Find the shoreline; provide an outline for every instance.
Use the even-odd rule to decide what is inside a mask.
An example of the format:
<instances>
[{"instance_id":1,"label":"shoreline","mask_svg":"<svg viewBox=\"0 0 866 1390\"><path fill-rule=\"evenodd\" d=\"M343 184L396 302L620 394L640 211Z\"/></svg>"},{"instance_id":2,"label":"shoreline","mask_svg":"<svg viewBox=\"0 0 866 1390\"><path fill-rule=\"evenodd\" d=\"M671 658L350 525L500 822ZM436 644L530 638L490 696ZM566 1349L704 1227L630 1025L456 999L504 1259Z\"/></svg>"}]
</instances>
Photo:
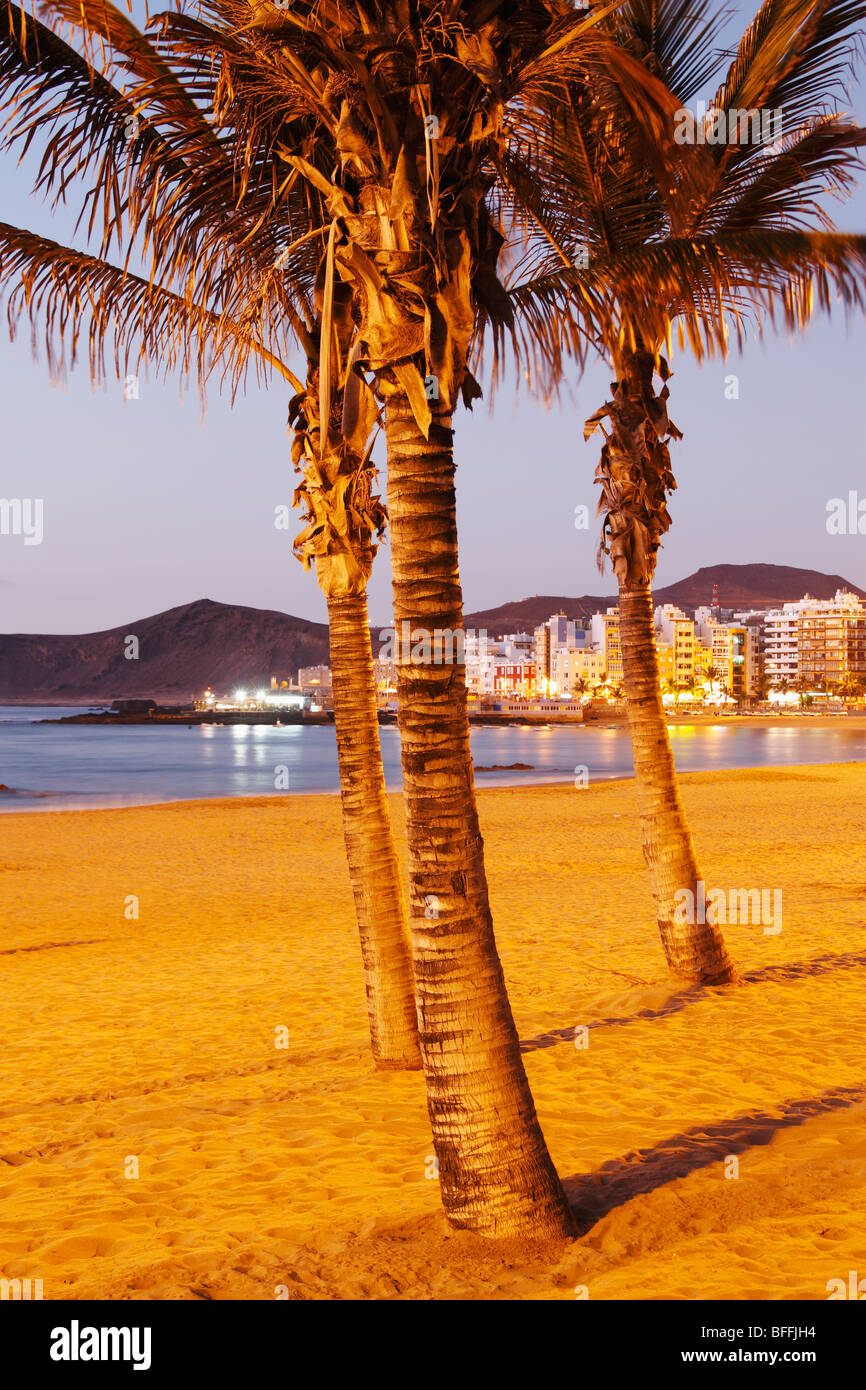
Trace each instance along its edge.
<instances>
[{"instance_id":1,"label":"shoreline","mask_svg":"<svg viewBox=\"0 0 866 1390\"><path fill-rule=\"evenodd\" d=\"M206 712L171 715L84 713L54 718L32 718L26 722L34 725L128 727L169 727L290 726L333 727L334 711L328 710L316 714L294 715L287 711L213 714ZM666 712L667 728L720 726L737 728L758 727L781 728L832 727L866 729L866 712L758 714L726 714L700 711L693 714ZM586 718L581 714L535 714L483 712L469 710L469 727L496 727L517 726L542 729L550 727L579 729L583 728L628 727L627 715L620 709ZM394 712L380 709L377 714L380 727L397 727L397 717Z\"/></svg>"},{"instance_id":2,"label":"shoreline","mask_svg":"<svg viewBox=\"0 0 866 1390\"><path fill-rule=\"evenodd\" d=\"M716 724L738 727L758 726L775 727L829 727L836 726L860 729L866 729L866 712L853 714L831 713L771 715L721 716L668 716L668 726Z\"/></svg>"},{"instance_id":3,"label":"shoreline","mask_svg":"<svg viewBox=\"0 0 866 1390\"><path fill-rule=\"evenodd\" d=\"M52 806L32 806L8 809L8 798L20 795L50 801L71 794L63 793L31 793L9 789L0 795L0 817L46 815L82 815L125 812L158 808L248 807L253 804L271 804L288 801L292 803L307 798L332 798L340 802L339 788L319 788L267 793L245 793L234 796L190 797L129 802L122 805ZM866 766L866 759L850 759L836 762L767 765L757 764L740 767L697 769L677 772L678 782L686 783L693 779L721 778L742 776L772 778L787 774L816 773ZM574 788L574 776L552 773L548 776L538 769L525 769L541 775L534 781L518 775L514 779L486 783L476 781L474 791L478 798L507 792L520 793L541 792ZM634 773L618 773L590 777L581 790L586 791L635 781ZM388 786L388 798L402 798L402 789Z\"/></svg>"}]
</instances>

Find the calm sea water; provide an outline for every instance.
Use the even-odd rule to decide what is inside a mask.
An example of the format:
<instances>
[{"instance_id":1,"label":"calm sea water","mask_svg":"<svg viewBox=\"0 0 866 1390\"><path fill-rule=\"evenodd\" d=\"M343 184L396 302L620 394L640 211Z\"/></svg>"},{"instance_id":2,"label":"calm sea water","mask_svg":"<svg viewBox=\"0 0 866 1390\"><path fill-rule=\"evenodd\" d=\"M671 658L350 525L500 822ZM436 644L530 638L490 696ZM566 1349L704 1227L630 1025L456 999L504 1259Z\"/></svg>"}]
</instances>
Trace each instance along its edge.
<instances>
[{"instance_id":1,"label":"calm sea water","mask_svg":"<svg viewBox=\"0 0 866 1390\"><path fill-rule=\"evenodd\" d=\"M286 794L275 787L275 777L288 782L289 792L335 791L339 788L334 728L320 726L126 727L62 726L33 722L81 711L0 706L0 781L16 791L14 797L0 793L0 811L112 807L197 798ZM629 736L622 727L542 727L473 727L470 744L476 765L531 763L532 772L476 773L478 786L551 782L572 778L577 765L587 766L590 782L629 775L633 772ZM682 771L866 760L866 731L806 724L801 729L726 725L684 726L670 730L677 767ZM396 727L381 729L383 758L388 786L400 786L399 742Z\"/></svg>"}]
</instances>

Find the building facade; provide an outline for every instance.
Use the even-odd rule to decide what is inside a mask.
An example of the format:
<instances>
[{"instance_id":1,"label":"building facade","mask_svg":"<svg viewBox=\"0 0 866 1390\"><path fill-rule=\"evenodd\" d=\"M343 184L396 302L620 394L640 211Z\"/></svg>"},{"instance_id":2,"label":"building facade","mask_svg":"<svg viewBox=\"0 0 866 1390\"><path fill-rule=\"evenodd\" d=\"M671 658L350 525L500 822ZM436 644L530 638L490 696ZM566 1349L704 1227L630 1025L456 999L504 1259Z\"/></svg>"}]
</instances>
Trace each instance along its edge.
<instances>
[{"instance_id":1,"label":"building facade","mask_svg":"<svg viewBox=\"0 0 866 1390\"><path fill-rule=\"evenodd\" d=\"M866 682L866 607L858 596L847 590L839 590L832 600L817 600L808 595L798 602L784 604L781 608L767 613L764 622L764 659L766 675L771 688L825 685L830 687L850 681Z\"/></svg>"},{"instance_id":2,"label":"building facade","mask_svg":"<svg viewBox=\"0 0 866 1390\"><path fill-rule=\"evenodd\" d=\"M655 609L654 622L660 668L664 664L666 674L663 679L670 680L679 689L685 689L693 685L695 678L695 624L682 610L670 604ZM662 652L662 648L670 648L670 653Z\"/></svg>"},{"instance_id":3,"label":"building facade","mask_svg":"<svg viewBox=\"0 0 866 1390\"><path fill-rule=\"evenodd\" d=\"M314 694L318 692L330 692L332 683L330 667L322 665L299 669L298 675L298 685L301 691L306 694Z\"/></svg>"},{"instance_id":4,"label":"building facade","mask_svg":"<svg viewBox=\"0 0 866 1390\"><path fill-rule=\"evenodd\" d=\"M560 695L576 698L593 686L602 683L606 670L604 651L592 647L560 648L556 653L552 669L552 681L556 692Z\"/></svg>"},{"instance_id":5,"label":"building facade","mask_svg":"<svg viewBox=\"0 0 866 1390\"><path fill-rule=\"evenodd\" d=\"M590 629L593 646L604 652L605 669L609 683L613 685L622 684L623 674L618 607L609 607L604 614L598 613L592 616Z\"/></svg>"}]
</instances>

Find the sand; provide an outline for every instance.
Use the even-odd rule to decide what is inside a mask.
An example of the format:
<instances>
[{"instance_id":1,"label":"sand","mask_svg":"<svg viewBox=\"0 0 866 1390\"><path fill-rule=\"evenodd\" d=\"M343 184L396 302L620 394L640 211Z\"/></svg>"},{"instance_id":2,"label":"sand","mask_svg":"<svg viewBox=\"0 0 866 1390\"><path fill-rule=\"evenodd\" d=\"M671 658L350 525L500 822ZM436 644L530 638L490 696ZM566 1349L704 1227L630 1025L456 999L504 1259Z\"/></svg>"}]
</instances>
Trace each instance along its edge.
<instances>
[{"instance_id":1,"label":"sand","mask_svg":"<svg viewBox=\"0 0 866 1390\"><path fill-rule=\"evenodd\" d=\"M747 714L725 714L720 711L711 713L699 712L691 714L668 710L665 715L669 725L695 725L700 726L722 723L745 727L808 728L815 726L840 730L851 730L860 732L866 729L866 714L810 713L789 713L777 715Z\"/></svg>"},{"instance_id":2,"label":"sand","mask_svg":"<svg viewBox=\"0 0 866 1390\"><path fill-rule=\"evenodd\" d=\"M866 927L866 765L692 774L682 783L708 886L782 888L785 920L779 936L745 924L726 929L745 981L733 990L676 990L667 979L638 846L633 783L484 791L479 798L498 939L533 1092L554 1159L578 1212L581 1237L567 1248L491 1242L449 1229L439 1206L421 1076L374 1072L368 1055L361 970L334 796L198 802L111 811L5 815L0 823L0 972L4 1045L0 1099L0 1275L43 1279L45 1298L438 1299L681 1299L826 1299L828 1280L866 1274ZM588 1026L589 1048L574 1047L574 1026ZM289 1029L289 1049L274 1047L278 1027ZM391 803L403 847L400 799Z\"/></svg>"}]
</instances>

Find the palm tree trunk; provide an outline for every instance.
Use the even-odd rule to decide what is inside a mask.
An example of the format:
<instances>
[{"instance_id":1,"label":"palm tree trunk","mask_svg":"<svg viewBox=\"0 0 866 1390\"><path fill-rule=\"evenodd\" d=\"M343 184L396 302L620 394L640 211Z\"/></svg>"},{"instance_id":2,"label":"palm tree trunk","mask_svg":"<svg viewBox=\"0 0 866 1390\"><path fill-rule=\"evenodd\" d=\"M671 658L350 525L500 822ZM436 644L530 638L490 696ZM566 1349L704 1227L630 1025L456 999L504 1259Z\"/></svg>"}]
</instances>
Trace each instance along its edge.
<instances>
[{"instance_id":1,"label":"palm tree trunk","mask_svg":"<svg viewBox=\"0 0 866 1390\"><path fill-rule=\"evenodd\" d=\"M393 839L382 763L366 594L328 598L330 654L345 846L361 942L373 1058L379 1068L420 1069L421 1065L408 928L400 869Z\"/></svg>"},{"instance_id":2,"label":"palm tree trunk","mask_svg":"<svg viewBox=\"0 0 866 1390\"><path fill-rule=\"evenodd\" d=\"M406 623L417 641L462 629L462 596L458 572L453 459L449 418L438 417L425 441L406 398L399 393L387 399L386 426L395 626L398 640L398 709L409 849L410 921L422 1052L443 1205L451 1224L491 1235L562 1236L573 1233L570 1213L539 1125L524 1069L493 931L472 777L464 668L443 640L442 660L411 660L401 641Z\"/></svg>"},{"instance_id":3,"label":"palm tree trunk","mask_svg":"<svg viewBox=\"0 0 866 1390\"><path fill-rule=\"evenodd\" d=\"M692 893L692 904L697 902L697 884L701 877L694 846L679 790L661 695L654 632L650 583L636 584L619 579L620 637L625 689L635 771L644 857L649 872L663 947L672 972L688 980L715 983L728 983L736 977L721 932L714 926L696 921L677 922L675 894L684 888Z\"/></svg>"}]
</instances>

